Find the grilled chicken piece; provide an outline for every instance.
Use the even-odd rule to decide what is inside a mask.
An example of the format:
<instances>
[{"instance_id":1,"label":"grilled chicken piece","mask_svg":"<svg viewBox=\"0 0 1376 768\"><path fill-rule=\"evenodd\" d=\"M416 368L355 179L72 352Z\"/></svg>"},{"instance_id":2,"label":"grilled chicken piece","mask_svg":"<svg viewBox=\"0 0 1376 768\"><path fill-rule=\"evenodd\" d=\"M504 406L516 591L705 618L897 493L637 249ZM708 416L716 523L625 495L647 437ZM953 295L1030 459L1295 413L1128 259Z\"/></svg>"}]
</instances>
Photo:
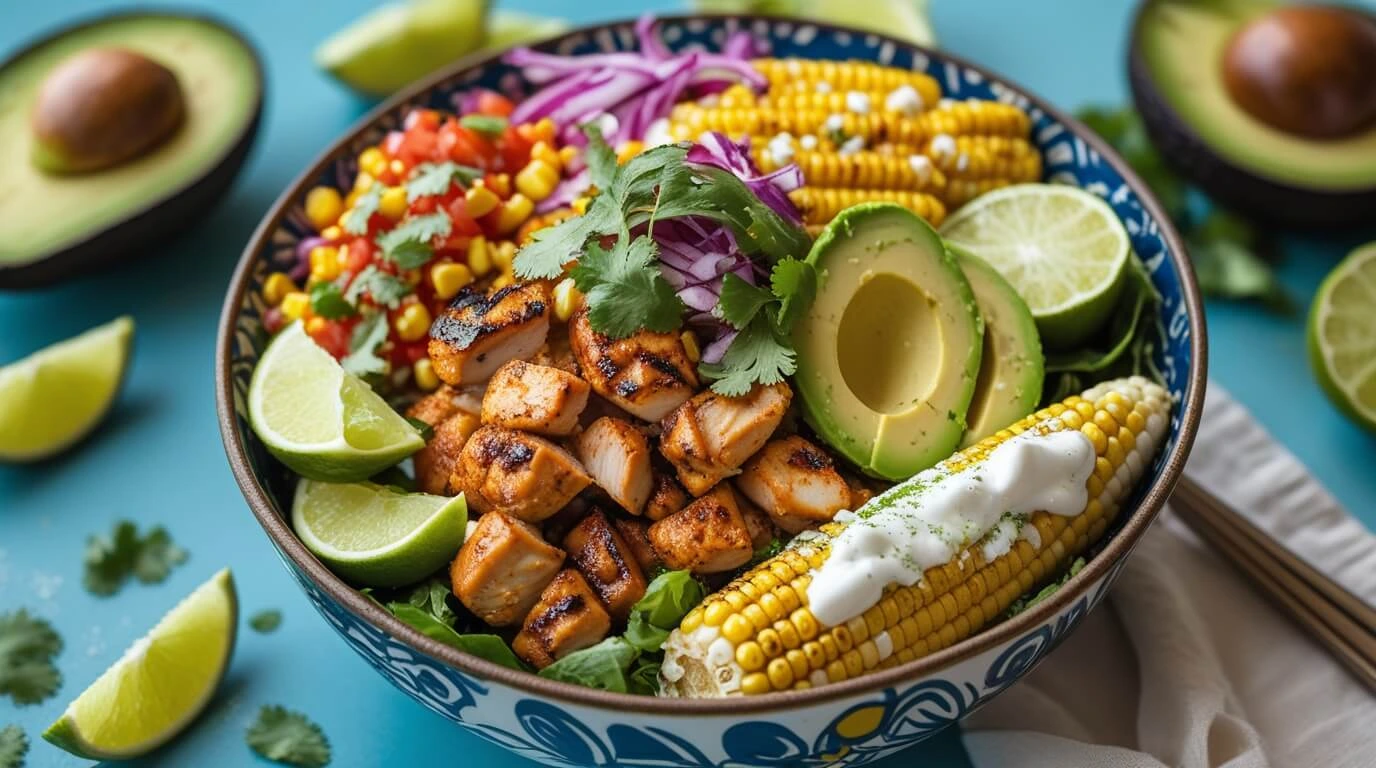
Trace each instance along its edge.
<instances>
[{"instance_id":1,"label":"grilled chicken piece","mask_svg":"<svg viewBox=\"0 0 1376 768\"><path fill-rule=\"evenodd\" d=\"M697 375L679 336L673 333L658 333L642 330L624 339L613 340L594 331L589 322L586 309L579 309L569 320L569 332L572 351L585 377L598 394L637 417L651 422L657 421L691 397L698 384Z\"/></svg>"},{"instance_id":2,"label":"grilled chicken piece","mask_svg":"<svg viewBox=\"0 0 1376 768\"><path fill-rule=\"evenodd\" d=\"M565 536L563 544L568 556L600 598L611 616L618 624L625 621L632 607L646 592L647 580L629 545L601 511L594 510Z\"/></svg>"},{"instance_id":3,"label":"grilled chicken piece","mask_svg":"<svg viewBox=\"0 0 1376 768\"><path fill-rule=\"evenodd\" d=\"M554 514L591 483L591 479L576 459L561 447L545 439L519 431L493 426L483 426L473 433L465 445L459 463L450 479L450 490L466 493L469 506L481 513L498 510L532 523L539 522Z\"/></svg>"},{"instance_id":4,"label":"grilled chicken piece","mask_svg":"<svg viewBox=\"0 0 1376 768\"><path fill-rule=\"evenodd\" d=\"M777 535L777 528L768 514L738 493L736 497L740 511L750 537L753 549L757 551L771 543Z\"/></svg>"},{"instance_id":5,"label":"grilled chicken piece","mask_svg":"<svg viewBox=\"0 0 1376 768\"><path fill-rule=\"evenodd\" d=\"M831 520L837 512L850 506L852 498L851 488L834 467L831 459L825 452L801 437L795 435L771 441L751 458L735 481L738 489L747 497L766 511L780 528L793 534Z\"/></svg>"},{"instance_id":6,"label":"grilled chicken piece","mask_svg":"<svg viewBox=\"0 0 1376 768\"><path fill-rule=\"evenodd\" d=\"M595 645L607 635L611 627L611 618L582 575L575 569L566 569L558 573L540 595L539 600L528 614L521 629L512 642L512 648L517 655L534 666L542 669L571 652Z\"/></svg>"},{"instance_id":7,"label":"grilled chicken piece","mask_svg":"<svg viewBox=\"0 0 1376 768\"><path fill-rule=\"evenodd\" d=\"M644 516L652 521L658 521L683 508L690 500L688 495L670 475L657 471L653 473L652 491L644 510Z\"/></svg>"},{"instance_id":8,"label":"grilled chicken piece","mask_svg":"<svg viewBox=\"0 0 1376 768\"><path fill-rule=\"evenodd\" d=\"M469 288L461 291L431 326L428 350L436 373L446 384L457 385L486 381L504 362L529 358L544 344L550 325L550 304L545 286L540 283L522 283L500 289L490 294Z\"/></svg>"},{"instance_id":9,"label":"grilled chicken piece","mask_svg":"<svg viewBox=\"0 0 1376 768\"><path fill-rule=\"evenodd\" d=\"M763 446L782 420L790 404L792 392L787 384L782 382L772 385L756 385L747 395L731 398L707 390L692 398L664 419L660 451L673 464L684 487L694 496L701 496L721 480L734 474L747 459Z\"/></svg>"},{"instance_id":10,"label":"grilled chicken piece","mask_svg":"<svg viewBox=\"0 0 1376 768\"><path fill-rule=\"evenodd\" d=\"M560 569L566 556L564 552L546 542L534 526L499 512L491 512L480 517L469 533L450 569L453 592L470 611L492 626L506 626L519 622L537 602L542 591Z\"/></svg>"},{"instance_id":11,"label":"grilled chicken piece","mask_svg":"<svg viewBox=\"0 0 1376 768\"><path fill-rule=\"evenodd\" d=\"M662 561L654 550L648 535L650 524L644 520L636 518L614 517L611 521L613 526L624 541L633 558L647 576L657 568L662 565Z\"/></svg>"},{"instance_id":12,"label":"grilled chicken piece","mask_svg":"<svg viewBox=\"0 0 1376 768\"><path fill-rule=\"evenodd\" d=\"M482 403L482 423L554 436L567 436L577 426L579 416L587 405L590 390L587 383L571 373L555 368L513 360L501 366L488 382Z\"/></svg>"},{"instance_id":13,"label":"grilled chicken piece","mask_svg":"<svg viewBox=\"0 0 1376 768\"><path fill-rule=\"evenodd\" d=\"M637 515L641 513L652 492L651 453L647 437L629 422L611 417L603 417L592 423L575 440L575 453L595 483L626 511Z\"/></svg>"},{"instance_id":14,"label":"grilled chicken piece","mask_svg":"<svg viewBox=\"0 0 1376 768\"><path fill-rule=\"evenodd\" d=\"M442 423L455 413L460 407L458 400L459 390L447 385L441 385L438 389L415 402L404 412L407 418L420 420L433 428Z\"/></svg>"},{"instance_id":15,"label":"grilled chicken piece","mask_svg":"<svg viewBox=\"0 0 1376 768\"><path fill-rule=\"evenodd\" d=\"M427 445L413 456L417 489L423 492L438 495L447 493L449 479L467 439L478 426L478 418L463 407L461 392L444 384L436 391L413 404L405 413L408 418L417 419L429 425L434 433Z\"/></svg>"},{"instance_id":16,"label":"grilled chicken piece","mask_svg":"<svg viewBox=\"0 0 1376 768\"><path fill-rule=\"evenodd\" d=\"M742 515L738 501L728 484L720 484L709 493L697 499L681 510L653 524L648 531L651 543L667 567L675 570L688 569L697 574L715 573L735 569L749 561L755 550L749 529Z\"/></svg>"}]
</instances>

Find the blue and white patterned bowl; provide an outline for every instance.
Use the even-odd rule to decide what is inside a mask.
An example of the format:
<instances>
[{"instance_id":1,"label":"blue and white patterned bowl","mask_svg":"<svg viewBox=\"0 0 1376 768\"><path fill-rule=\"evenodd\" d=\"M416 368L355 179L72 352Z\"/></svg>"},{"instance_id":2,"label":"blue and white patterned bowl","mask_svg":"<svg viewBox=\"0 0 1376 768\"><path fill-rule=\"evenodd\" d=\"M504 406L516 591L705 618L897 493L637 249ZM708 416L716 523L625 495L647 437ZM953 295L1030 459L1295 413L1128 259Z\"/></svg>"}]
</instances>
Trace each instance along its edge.
<instances>
[{"instance_id":1,"label":"blue and white patterned bowl","mask_svg":"<svg viewBox=\"0 0 1376 768\"><path fill-rule=\"evenodd\" d=\"M1049 600L968 640L906 665L828 687L729 700L655 699L588 690L514 671L458 652L405 626L329 572L295 537L285 519L293 479L268 454L247 426L245 402L251 371L267 342L259 288L268 273L290 267L296 242L309 234L302 208L305 192L313 185L348 183L360 150L375 143L413 107L451 108L456 94L476 85L520 93L521 75L492 56L461 64L395 97L366 117L301 175L267 215L241 258L226 299L217 345L217 402L223 439L238 483L287 567L326 621L377 671L424 705L488 740L546 765L693 767L865 764L913 745L972 711L1026 673L1101 601L1132 547L1162 506L1181 470L1198 422L1204 391L1205 345L1202 306L1180 239L1146 188L1106 146L1085 128L1001 77L948 55L878 36L834 27L759 17L665 18L659 28L670 47L717 46L733 31L748 28L773 55L829 59L860 59L929 72L953 98L992 98L1023 106L1034 121L1034 139L1044 155L1047 180L1072 183L1103 196L1120 216L1164 301L1160 319L1166 334L1155 355L1175 402L1169 440L1119 528L1083 570ZM565 53L633 49L636 43L630 21L585 28L549 41L540 48Z\"/></svg>"}]
</instances>

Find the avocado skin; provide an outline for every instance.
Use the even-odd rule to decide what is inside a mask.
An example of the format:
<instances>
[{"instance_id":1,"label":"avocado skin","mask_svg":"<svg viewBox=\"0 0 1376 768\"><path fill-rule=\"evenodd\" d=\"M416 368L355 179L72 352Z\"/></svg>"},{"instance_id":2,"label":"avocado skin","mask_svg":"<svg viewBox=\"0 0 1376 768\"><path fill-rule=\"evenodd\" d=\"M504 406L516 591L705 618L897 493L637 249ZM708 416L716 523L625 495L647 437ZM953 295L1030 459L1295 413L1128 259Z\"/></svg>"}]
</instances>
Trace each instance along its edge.
<instances>
[{"instance_id":1,"label":"avocado skin","mask_svg":"<svg viewBox=\"0 0 1376 768\"><path fill-rule=\"evenodd\" d=\"M1376 188L1339 192L1325 192L1291 186L1258 176L1230 162L1213 151L1171 107L1159 89L1140 50L1144 27L1144 10L1152 0L1143 0L1138 7L1131 31L1128 59L1129 83L1134 103L1143 120L1148 136L1169 165L1224 206L1256 218L1293 227L1312 229L1354 226L1371 223L1376 204Z\"/></svg>"},{"instance_id":2,"label":"avocado skin","mask_svg":"<svg viewBox=\"0 0 1376 768\"><path fill-rule=\"evenodd\" d=\"M0 264L0 290L27 290L39 288L84 275L93 270L110 268L190 228L221 200L243 166L261 123L265 85L262 59L255 46L235 28L208 14L153 11L134 11L100 15L77 22L31 42L0 62L0 70L60 36L120 18L137 17L194 19L223 28L251 53L255 66L253 76L257 86L251 117L240 136L210 169L164 197L131 212L129 216L76 242L26 263L13 265Z\"/></svg>"}]
</instances>

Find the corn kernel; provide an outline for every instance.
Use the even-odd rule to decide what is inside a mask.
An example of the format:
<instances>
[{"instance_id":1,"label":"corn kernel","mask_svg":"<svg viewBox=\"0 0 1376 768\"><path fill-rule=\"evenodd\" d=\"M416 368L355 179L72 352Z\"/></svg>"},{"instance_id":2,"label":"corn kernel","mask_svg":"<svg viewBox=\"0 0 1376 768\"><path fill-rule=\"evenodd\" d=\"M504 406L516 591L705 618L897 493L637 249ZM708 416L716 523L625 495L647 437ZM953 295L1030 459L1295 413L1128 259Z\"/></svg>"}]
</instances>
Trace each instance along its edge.
<instances>
[{"instance_id":1,"label":"corn kernel","mask_svg":"<svg viewBox=\"0 0 1376 768\"><path fill-rule=\"evenodd\" d=\"M330 187L318 186L308 192L305 202L305 211L307 218L317 231L322 231L334 224L339 219L344 207L343 201L338 190Z\"/></svg>"},{"instance_id":2,"label":"corn kernel","mask_svg":"<svg viewBox=\"0 0 1376 768\"><path fill-rule=\"evenodd\" d=\"M403 186L393 186L385 189L379 197L378 211L384 216L394 221L398 220L405 214L407 207L407 193Z\"/></svg>"},{"instance_id":3,"label":"corn kernel","mask_svg":"<svg viewBox=\"0 0 1376 768\"><path fill-rule=\"evenodd\" d=\"M576 147L572 146L566 146L559 149L558 153L562 163L566 166L574 161L578 156L578 151Z\"/></svg>"},{"instance_id":4,"label":"corn kernel","mask_svg":"<svg viewBox=\"0 0 1376 768\"><path fill-rule=\"evenodd\" d=\"M481 217L496 209L501 204L501 199L490 189L485 186L479 186L475 185L465 193L466 207L466 213L475 218Z\"/></svg>"},{"instance_id":5,"label":"corn kernel","mask_svg":"<svg viewBox=\"0 0 1376 768\"><path fill-rule=\"evenodd\" d=\"M313 316L306 321L305 330L308 335L315 336L323 332L328 322L325 318L317 316Z\"/></svg>"},{"instance_id":6,"label":"corn kernel","mask_svg":"<svg viewBox=\"0 0 1376 768\"><path fill-rule=\"evenodd\" d=\"M516 187L519 192L534 201L540 201L550 196L553 192L560 179L560 172L557 167L540 159L533 159L516 175L515 180Z\"/></svg>"},{"instance_id":7,"label":"corn kernel","mask_svg":"<svg viewBox=\"0 0 1376 768\"><path fill-rule=\"evenodd\" d=\"M375 177L382 175L387 169L388 161L383 152L376 146L366 148L361 152L358 158L359 169Z\"/></svg>"},{"instance_id":8,"label":"corn kernel","mask_svg":"<svg viewBox=\"0 0 1376 768\"><path fill-rule=\"evenodd\" d=\"M440 384L438 377L435 372L431 360L427 357L422 357L413 363L413 373L414 379L418 387L425 391L432 391L438 388Z\"/></svg>"},{"instance_id":9,"label":"corn kernel","mask_svg":"<svg viewBox=\"0 0 1376 768\"><path fill-rule=\"evenodd\" d=\"M494 290L498 290L514 285L515 279L510 273L502 273L492 281L492 287Z\"/></svg>"},{"instance_id":10,"label":"corn kernel","mask_svg":"<svg viewBox=\"0 0 1376 768\"><path fill-rule=\"evenodd\" d=\"M388 166L388 168L393 174L399 178L404 178L407 172L407 168L404 162L399 159L393 159Z\"/></svg>"},{"instance_id":11,"label":"corn kernel","mask_svg":"<svg viewBox=\"0 0 1376 768\"><path fill-rule=\"evenodd\" d=\"M491 246L490 250L493 261L499 270L505 274L513 274L516 249L515 243L511 241L501 241Z\"/></svg>"},{"instance_id":12,"label":"corn kernel","mask_svg":"<svg viewBox=\"0 0 1376 768\"><path fill-rule=\"evenodd\" d=\"M757 670L763 667L765 663L765 657L759 645L752 641L748 641L736 647L735 658L742 668L748 672Z\"/></svg>"},{"instance_id":13,"label":"corn kernel","mask_svg":"<svg viewBox=\"0 0 1376 768\"><path fill-rule=\"evenodd\" d=\"M585 214L591 201L591 198L587 196L582 196L575 199L571 204L571 208L579 215Z\"/></svg>"},{"instance_id":14,"label":"corn kernel","mask_svg":"<svg viewBox=\"0 0 1376 768\"><path fill-rule=\"evenodd\" d=\"M483 236L476 236L470 240L467 253L467 259L468 265L473 275L480 278L488 274L492 269L492 262L487 241Z\"/></svg>"},{"instance_id":15,"label":"corn kernel","mask_svg":"<svg viewBox=\"0 0 1376 768\"><path fill-rule=\"evenodd\" d=\"M339 257L339 249L332 246L317 246L309 252L310 273L312 277L319 281L329 281L338 278L341 273Z\"/></svg>"},{"instance_id":16,"label":"corn kernel","mask_svg":"<svg viewBox=\"0 0 1376 768\"><path fill-rule=\"evenodd\" d=\"M461 290L472 283L475 279L472 271L469 266L450 262L441 262L432 266L430 272L431 282L438 297L445 300L453 298Z\"/></svg>"},{"instance_id":17,"label":"corn kernel","mask_svg":"<svg viewBox=\"0 0 1376 768\"><path fill-rule=\"evenodd\" d=\"M361 193L367 192L372 186L375 181L375 177L371 174L366 172L360 172L356 177L353 189L354 192Z\"/></svg>"},{"instance_id":18,"label":"corn kernel","mask_svg":"<svg viewBox=\"0 0 1376 768\"><path fill-rule=\"evenodd\" d=\"M285 319L290 322L291 321L299 320L305 313L309 306L310 302L309 295L303 292L297 291L286 294L279 306Z\"/></svg>"},{"instance_id":19,"label":"corn kernel","mask_svg":"<svg viewBox=\"0 0 1376 768\"><path fill-rule=\"evenodd\" d=\"M558 151L553 148L550 144L544 141L536 141L532 146L530 154L532 160L538 160L542 161L556 169L562 169L563 162Z\"/></svg>"},{"instance_id":20,"label":"corn kernel","mask_svg":"<svg viewBox=\"0 0 1376 768\"><path fill-rule=\"evenodd\" d=\"M500 234L507 234L516 230L533 213L534 205L531 199L522 194L518 193L505 200L499 208L494 228Z\"/></svg>"},{"instance_id":21,"label":"corn kernel","mask_svg":"<svg viewBox=\"0 0 1376 768\"><path fill-rule=\"evenodd\" d=\"M617 149L616 155L619 164L623 164L633 157L639 154L643 151L644 147L643 142L632 140L623 143Z\"/></svg>"},{"instance_id":22,"label":"corn kernel","mask_svg":"<svg viewBox=\"0 0 1376 768\"><path fill-rule=\"evenodd\" d=\"M320 231L320 236L326 240L335 241L342 239L343 233L339 226L335 225L332 225Z\"/></svg>"},{"instance_id":23,"label":"corn kernel","mask_svg":"<svg viewBox=\"0 0 1376 768\"><path fill-rule=\"evenodd\" d=\"M489 175L483 179L484 185L500 197L504 199L511 196L511 179L509 175L505 173Z\"/></svg>"},{"instance_id":24,"label":"corn kernel","mask_svg":"<svg viewBox=\"0 0 1376 768\"><path fill-rule=\"evenodd\" d=\"M262 297L269 306L278 306L288 294L298 291L298 287L287 274L280 272L274 272L267 277L262 288Z\"/></svg>"},{"instance_id":25,"label":"corn kernel","mask_svg":"<svg viewBox=\"0 0 1376 768\"><path fill-rule=\"evenodd\" d=\"M690 330L686 330L681 334L680 339L688 359L693 363L698 363L701 359L701 349L696 335Z\"/></svg>"},{"instance_id":26,"label":"corn kernel","mask_svg":"<svg viewBox=\"0 0 1376 768\"><path fill-rule=\"evenodd\" d=\"M556 285L553 291L554 311L557 319L562 322L567 322L573 313L581 305L583 297L571 278L565 278Z\"/></svg>"},{"instance_id":27,"label":"corn kernel","mask_svg":"<svg viewBox=\"0 0 1376 768\"><path fill-rule=\"evenodd\" d=\"M783 658L775 658L766 666L766 674L771 684L775 690L782 690L792 685L794 678L793 670L789 663Z\"/></svg>"},{"instance_id":28,"label":"corn kernel","mask_svg":"<svg viewBox=\"0 0 1376 768\"><path fill-rule=\"evenodd\" d=\"M431 315L424 305L419 303L413 303L406 306L397 316L393 324L400 339L406 342L415 342L423 338L428 334L431 322Z\"/></svg>"},{"instance_id":29,"label":"corn kernel","mask_svg":"<svg viewBox=\"0 0 1376 768\"><path fill-rule=\"evenodd\" d=\"M726 619L722 627L722 635L734 645L738 645L746 641L754 633L754 628L750 621L741 614L735 614Z\"/></svg>"},{"instance_id":30,"label":"corn kernel","mask_svg":"<svg viewBox=\"0 0 1376 768\"><path fill-rule=\"evenodd\" d=\"M759 695L770 691L770 681L766 674L757 672L743 676L741 683L741 690L743 694L750 695Z\"/></svg>"},{"instance_id":31,"label":"corn kernel","mask_svg":"<svg viewBox=\"0 0 1376 768\"><path fill-rule=\"evenodd\" d=\"M532 134L535 139L549 143L553 142L554 137L557 131L557 126L551 118L547 117L541 119L532 126Z\"/></svg>"}]
</instances>

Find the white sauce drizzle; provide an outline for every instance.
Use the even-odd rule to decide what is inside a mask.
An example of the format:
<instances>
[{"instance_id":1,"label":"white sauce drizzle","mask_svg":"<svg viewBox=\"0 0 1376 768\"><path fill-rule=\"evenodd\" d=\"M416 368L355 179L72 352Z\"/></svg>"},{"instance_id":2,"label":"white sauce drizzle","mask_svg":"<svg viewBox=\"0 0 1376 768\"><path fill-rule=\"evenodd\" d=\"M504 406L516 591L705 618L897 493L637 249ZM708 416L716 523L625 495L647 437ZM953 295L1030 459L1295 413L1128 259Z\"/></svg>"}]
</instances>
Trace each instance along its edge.
<instances>
[{"instance_id":1,"label":"white sauce drizzle","mask_svg":"<svg viewBox=\"0 0 1376 768\"><path fill-rule=\"evenodd\" d=\"M983 539L1004 520L1040 511L1066 516L1078 515L1087 503L1086 483L1096 464L1093 443L1079 431L1068 430L1042 435L1027 433L1005 441L977 465L952 475L930 469L878 496L860 509L855 520L831 541L831 553L806 589L810 610L823 625L838 626L879 602L885 589L894 583L909 586L917 583L928 568L947 563L971 543ZM996 537L1010 547L1019 532L1015 523L1009 535Z\"/></svg>"}]
</instances>

